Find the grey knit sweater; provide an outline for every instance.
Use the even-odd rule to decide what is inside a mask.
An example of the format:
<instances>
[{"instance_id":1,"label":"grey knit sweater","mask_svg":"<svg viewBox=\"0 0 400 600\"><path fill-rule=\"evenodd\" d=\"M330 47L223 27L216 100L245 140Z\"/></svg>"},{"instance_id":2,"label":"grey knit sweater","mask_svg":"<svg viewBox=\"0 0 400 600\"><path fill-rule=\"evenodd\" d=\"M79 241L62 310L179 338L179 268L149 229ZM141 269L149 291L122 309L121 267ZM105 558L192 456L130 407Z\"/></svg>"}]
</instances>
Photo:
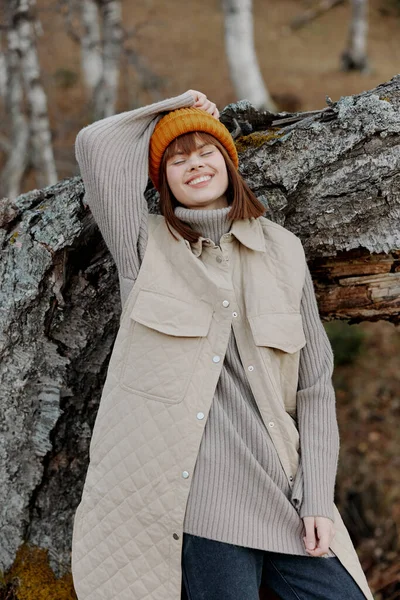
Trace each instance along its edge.
<instances>
[{"instance_id":1,"label":"grey knit sweater","mask_svg":"<svg viewBox=\"0 0 400 600\"><path fill-rule=\"evenodd\" d=\"M190 490L184 524L185 532L225 542L272 551L305 555L301 517L318 515L333 518L333 497L338 451L338 434L335 411L335 398L331 380L332 368L332 350L319 317L311 276L307 268L301 308L307 345L301 350L297 400L297 412L301 454L300 468L292 490L285 477L278 456L263 422L240 360L234 336L232 331L221 374L202 440ZM147 182L148 143L159 113L193 104L191 94L184 95L99 121L82 130L77 137L76 152L86 190L86 199L117 264L120 279L122 304L126 299L137 277L147 244L147 204L143 195ZM176 215L218 245L221 236L230 229L229 209L207 210L189 210L179 206ZM293 496L300 497L301 505L294 507Z\"/></svg>"},{"instance_id":2,"label":"grey knit sweater","mask_svg":"<svg viewBox=\"0 0 400 600\"><path fill-rule=\"evenodd\" d=\"M184 532L229 543L277 552L306 555L302 538L302 523L290 500L292 492L280 463L277 453L259 411L240 358L232 327L227 351L202 440L190 490L184 524ZM216 210L190 210L179 206L175 211L176 216L216 244L220 243L221 236L229 231L232 222L229 218L230 207ZM308 269L302 298L301 309L308 345L314 328L321 323L313 301L313 285ZM321 490L318 513L327 516L331 515L329 489ZM305 353L301 355L300 368L303 377ZM320 347L313 347L310 353L321 351ZM306 310L309 304L315 309L311 312ZM304 481L297 481L297 485L303 485Z\"/></svg>"}]
</instances>

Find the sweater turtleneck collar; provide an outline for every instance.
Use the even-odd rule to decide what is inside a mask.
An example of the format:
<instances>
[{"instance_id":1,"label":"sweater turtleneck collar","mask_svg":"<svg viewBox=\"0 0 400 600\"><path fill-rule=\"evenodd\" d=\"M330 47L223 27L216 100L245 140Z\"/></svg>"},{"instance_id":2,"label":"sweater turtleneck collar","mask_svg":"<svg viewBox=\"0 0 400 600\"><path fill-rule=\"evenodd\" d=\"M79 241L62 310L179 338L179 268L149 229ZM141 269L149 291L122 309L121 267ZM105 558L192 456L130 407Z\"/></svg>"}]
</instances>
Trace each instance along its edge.
<instances>
[{"instance_id":1,"label":"sweater turtleneck collar","mask_svg":"<svg viewBox=\"0 0 400 600\"><path fill-rule=\"evenodd\" d=\"M214 243L218 245L222 236L230 231L232 221L229 217L231 206L218 209L189 209L182 206L177 206L174 211L176 216L182 221L189 224L192 228L201 233L202 237L211 239Z\"/></svg>"}]
</instances>

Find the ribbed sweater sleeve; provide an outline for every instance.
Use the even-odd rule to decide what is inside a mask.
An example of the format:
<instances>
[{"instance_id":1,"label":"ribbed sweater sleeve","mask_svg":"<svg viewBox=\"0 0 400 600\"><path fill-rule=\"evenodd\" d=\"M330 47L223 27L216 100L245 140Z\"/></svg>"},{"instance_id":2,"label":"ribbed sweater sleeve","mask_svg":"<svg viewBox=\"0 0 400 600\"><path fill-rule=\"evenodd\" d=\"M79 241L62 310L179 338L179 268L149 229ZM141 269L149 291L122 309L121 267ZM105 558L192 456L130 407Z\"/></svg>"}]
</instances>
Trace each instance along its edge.
<instances>
[{"instance_id":1,"label":"ribbed sweater sleeve","mask_svg":"<svg viewBox=\"0 0 400 600\"><path fill-rule=\"evenodd\" d=\"M140 263L147 241L147 219L148 209L144 194L148 180L148 156L149 142L156 123L161 114L180 108L191 106L194 102L192 95L187 92L178 96L148 106L114 115L94 123L82 129L78 134L75 146L76 155L85 187L85 200L89 206L105 241L116 263L120 278L135 280L140 267Z\"/></svg>"},{"instance_id":2,"label":"ribbed sweater sleeve","mask_svg":"<svg viewBox=\"0 0 400 600\"><path fill-rule=\"evenodd\" d=\"M297 396L297 414L300 437L301 460L304 478L304 492L302 504L300 508L300 516L321 516L333 519L334 490L339 448L339 437L336 417L335 394L332 382L333 362L333 352L327 335L320 318L311 275L307 266L301 305L301 311L307 344L300 352L299 376Z\"/></svg>"}]
</instances>

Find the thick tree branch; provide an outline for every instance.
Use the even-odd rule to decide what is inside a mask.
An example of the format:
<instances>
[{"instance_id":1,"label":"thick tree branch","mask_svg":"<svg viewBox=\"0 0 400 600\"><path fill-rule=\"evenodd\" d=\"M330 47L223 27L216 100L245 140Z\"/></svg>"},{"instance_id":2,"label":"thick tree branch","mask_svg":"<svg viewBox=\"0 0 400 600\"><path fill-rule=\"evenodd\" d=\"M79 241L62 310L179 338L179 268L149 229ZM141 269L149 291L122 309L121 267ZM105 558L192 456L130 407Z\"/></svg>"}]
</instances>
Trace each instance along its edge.
<instances>
[{"instance_id":1,"label":"thick tree branch","mask_svg":"<svg viewBox=\"0 0 400 600\"><path fill-rule=\"evenodd\" d=\"M355 321L385 319L398 323L400 308L398 251L400 247L400 198L399 187L400 147L399 143L400 121L400 76L373 90L351 97L344 97L322 110L304 114L258 112L246 103L228 106L220 117L230 129L249 134L237 138L243 175L268 208L268 215L301 237L315 277L322 316L326 318L349 318Z\"/></svg>"}]
</instances>

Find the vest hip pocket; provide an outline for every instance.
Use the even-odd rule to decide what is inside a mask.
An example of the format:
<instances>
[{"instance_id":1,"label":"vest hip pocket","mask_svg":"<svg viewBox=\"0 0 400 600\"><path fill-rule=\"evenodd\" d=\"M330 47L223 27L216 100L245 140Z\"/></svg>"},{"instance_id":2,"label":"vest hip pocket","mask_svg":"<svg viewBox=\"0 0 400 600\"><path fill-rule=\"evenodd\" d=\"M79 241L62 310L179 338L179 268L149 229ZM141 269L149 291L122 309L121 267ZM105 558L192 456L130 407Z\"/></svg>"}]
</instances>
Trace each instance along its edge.
<instances>
[{"instance_id":1,"label":"vest hip pocket","mask_svg":"<svg viewBox=\"0 0 400 600\"><path fill-rule=\"evenodd\" d=\"M171 404L179 403L184 399L204 340L208 333L212 317L212 307L202 301L189 302L149 290L141 289L138 295L130 315L131 321L126 352L124 357L120 383L122 388L153 400Z\"/></svg>"}]
</instances>

